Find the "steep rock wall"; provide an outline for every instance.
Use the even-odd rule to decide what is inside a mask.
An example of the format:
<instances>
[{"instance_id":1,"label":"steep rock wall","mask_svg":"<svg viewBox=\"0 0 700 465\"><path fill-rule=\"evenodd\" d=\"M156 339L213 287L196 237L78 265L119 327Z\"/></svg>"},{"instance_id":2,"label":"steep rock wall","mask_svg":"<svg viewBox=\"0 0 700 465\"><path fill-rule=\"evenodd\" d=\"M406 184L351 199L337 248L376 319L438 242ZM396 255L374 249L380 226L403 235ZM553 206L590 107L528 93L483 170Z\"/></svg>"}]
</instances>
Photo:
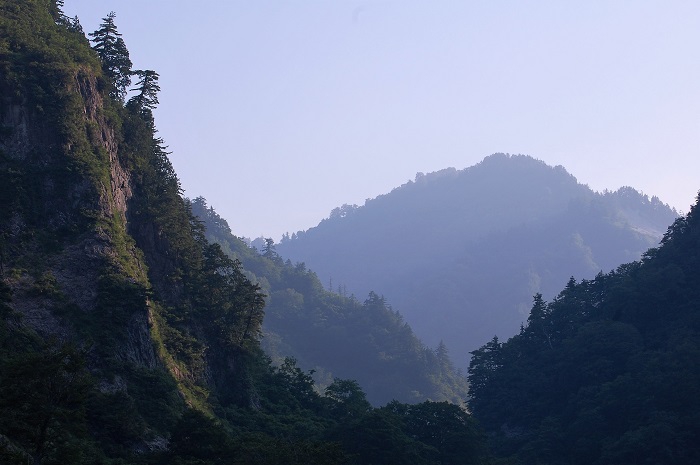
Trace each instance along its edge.
<instances>
[{"instance_id":1,"label":"steep rock wall","mask_svg":"<svg viewBox=\"0 0 700 465\"><path fill-rule=\"evenodd\" d=\"M99 306L99 280L110 268L124 268L123 261L131 262L130 271L122 270L132 282L147 285L146 266L134 244L126 234L127 212L133 193L131 175L120 159L118 134L105 113L105 103L99 88L98 75L90 70L76 69L61 92L65 113L76 119L75 110L79 109L78 121L83 130L69 134L58 124L52 127L27 98L17 97L27 91L4 86L0 112L3 131L0 146L6 176L20 170L22 174L13 179L19 193L28 191L27 200L21 199L16 202L0 224L4 244L3 263L3 276L13 289L13 307L22 317L22 322L41 334L64 340L76 338L76 330L66 312L77 312L92 319L109 310ZM127 335L115 356L151 368L159 365L149 333L149 308L145 303L128 318ZM108 174L96 180L86 175L80 176L66 170L78 150L85 149L86 142L98 166L103 166Z\"/></svg>"}]
</instances>

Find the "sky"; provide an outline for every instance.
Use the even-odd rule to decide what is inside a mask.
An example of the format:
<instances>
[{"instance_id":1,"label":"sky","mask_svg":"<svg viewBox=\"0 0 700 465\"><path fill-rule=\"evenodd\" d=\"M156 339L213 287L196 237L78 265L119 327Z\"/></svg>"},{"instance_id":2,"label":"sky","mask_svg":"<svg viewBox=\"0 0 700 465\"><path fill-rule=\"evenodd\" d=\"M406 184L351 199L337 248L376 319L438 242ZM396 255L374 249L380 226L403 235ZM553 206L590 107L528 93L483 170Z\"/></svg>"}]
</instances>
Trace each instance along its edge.
<instances>
[{"instance_id":1,"label":"sky","mask_svg":"<svg viewBox=\"0 0 700 465\"><path fill-rule=\"evenodd\" d=\"M205 0L65 0L64 13L78 17L86 33L93 31L111 10L136 69L152 69L160 74L160 104L154 115L159 134L165 141L187 197L204 196L239 237L273 237L314 227L337 206L363 203L415 178L416 173L470 167L492 153L528 154L551 165L560 165L595 191L631 186L686 213L700 189L700 1L595 0L583 2L508 0L487 1Z\"/></svg>"}]
</instances>

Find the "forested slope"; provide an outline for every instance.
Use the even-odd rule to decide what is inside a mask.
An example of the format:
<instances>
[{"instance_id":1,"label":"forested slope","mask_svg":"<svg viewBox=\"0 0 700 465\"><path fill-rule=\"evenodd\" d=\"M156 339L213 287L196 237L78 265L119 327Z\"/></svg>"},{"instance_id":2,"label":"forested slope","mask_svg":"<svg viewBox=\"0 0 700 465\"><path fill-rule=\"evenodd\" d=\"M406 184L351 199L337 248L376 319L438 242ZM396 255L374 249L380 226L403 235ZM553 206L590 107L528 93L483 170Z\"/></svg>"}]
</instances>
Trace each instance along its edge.
<instances>
[{"instance_id":1,"label":"forested slope","mask_svg":"<svg viewBox=\"0 0 700 465\"><path fill-rule=\"evenodd\" d=\"M350 378L358 381L367 393L368 399L375 405L397 400L404 402L419 402L427 399L462 403L467 397L466 379L454 369L444 344L433 350L424 346L398 312L393 311L383 297L372 291L362 303L353 296L345 296L325 290L315 273L302 263L292 264L288 259L285 263L269 241L262 255L233 235L227 223L200 197L192 202L193 213L204 222L207 238L216 243L232 258L240 260L253 281L259 282L268 296L265 316L263 346L269 354L278 359L288 356L296 357L300 367L315 370L315 376L322 386L332 381L333 377Z\"/></svg>"},{"instance_id":2,"label":"forested slope","mask_svg":"<svg viewBox=\"0 0 700 465\"><path fill-rule=\"evenodd\" d=\"M608 464L613 463L696 463L700 458L700 300L700 196L688 215L676 220L665 235L659 247L648 250L640 261L620 266L615 271L578 282L572 279L560 294L549 303L537 295L526 325L518 334L504 343L495 339L475 351L469 370L472 397L469 404L474 414L490 432L500 454L517 458L522 463Z\"/></svg>"},{"instance_id":3,"label":"forested slope","mask_svg":"<svg viewBox=\"0 0 700 465\"><path fill-rule=\"evenodd\" d=\"M88 43L78 20L64 17L59 0L0 0L0 399L0 464L181 464L375 463L393 460L402 463L476 463L488 461L481 436L471 417L454 404L428 402L413 406L395 402L378 409L372 408L355 381L336 379L322 392L316 391L310 377L289 361L274 369L259 344L265 294L247 278L241 266L208 241L187 200L180 195L180 187L151 114L158 101L158 75L152 70L133 70L126 45L117 31L114 14L107 15Z\"/></svg>"}]
</instances>

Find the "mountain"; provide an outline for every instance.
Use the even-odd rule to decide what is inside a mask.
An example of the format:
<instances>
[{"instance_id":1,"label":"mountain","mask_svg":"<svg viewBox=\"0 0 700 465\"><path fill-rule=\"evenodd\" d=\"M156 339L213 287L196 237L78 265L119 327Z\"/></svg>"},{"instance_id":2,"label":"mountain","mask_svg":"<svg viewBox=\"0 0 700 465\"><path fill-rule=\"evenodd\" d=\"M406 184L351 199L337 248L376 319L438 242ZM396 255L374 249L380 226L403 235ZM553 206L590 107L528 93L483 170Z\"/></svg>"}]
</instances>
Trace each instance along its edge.
<instances>
[{"instance_id":1,"label":"mountain","mask_svg":"<svg viewBox=\"0 0 700 465\"><path fill-rule=\"evenodd\" d=\"M489 460L480 429L464 408L446 402L392 403L373 409L356 380L334 379L321 392L291 358L274 367L260 346L266 296L239 263L226 256L219 245L209 243L181 188L155 124L152 111L157 103L158 75L154 70L132 70L128 50L116 27L114 12L107 15L88 41L77 18L66 18L60 0L0 0L0 463L11 465L157 465L248 464L485 463ZM139 78L131 91L128 84L134 76Z\"/></svg>"},{"instance_id":2,"label":"mountain","mask_svg":"<svg viewBox=\"0 0 700 465\"><path fill-rule=\"evenodd\" d=\"M548 302L537 295L525 328L504 343L495 338L475 351L469 370L471 399L470 408L488 431L498 454L516 463L528 464L545 463L589 464L630 463L696 463L700 458L700 267L700 195L687 216L677 219L664 236L659 247L650 249L641 259L589 280L571 280L555 298Z\"/></svg>"},{"instance_id":3,"label":"mountain","mask_svg":"<svg viewBox=\"0 0 700 465\"><path fill-rule=\"evenodd\" d=\"M514 334L525 320L533 294L540 292L550 298L573 275L586 278L640 257L646 249L656 244L677 213L655 197L650 199L631 188L623 188L615 192L596 193L580 183L562 167L551 167L529 156L496 154L471 167L459 171L452 168L425 175L419 173L415 179L358 207L346 205L336 209L316 227L284 237L276 249L283 257L304 263L317 272L322 282L331 282L348 292L362 295L371 290L382 293L412 326L417 335L431 345L443 340L452 351L458 366L466 367L469 352L496 335L506 337Z\"/></svg>"},{"instance_id":4,"label":"mountain","mask_svg":"<svg viewBox=\"0 0 700 465\"><path fill-rule=\"evenodd\" d=\"M394 400L413 403L426 400L449 401L461 405L467 398L467 381L453 366L444 343L434 350L424 346L399 314L391 309L383 297L371 291L364 301L325 290L315 273L302 263L283 262L270 242L262 254L232 234L227 222L201 197L192 201L192 211L204 224L208 240L220 245L223 251L233 259L240 260L250 279L259 284L267 296L262 344L267 353L279 362L286 356L294 357L302 369L313 370L317 385L324 387L337 377L357 380L363 387L370 402L378 406Z\"/></svg>"}]
</instances>

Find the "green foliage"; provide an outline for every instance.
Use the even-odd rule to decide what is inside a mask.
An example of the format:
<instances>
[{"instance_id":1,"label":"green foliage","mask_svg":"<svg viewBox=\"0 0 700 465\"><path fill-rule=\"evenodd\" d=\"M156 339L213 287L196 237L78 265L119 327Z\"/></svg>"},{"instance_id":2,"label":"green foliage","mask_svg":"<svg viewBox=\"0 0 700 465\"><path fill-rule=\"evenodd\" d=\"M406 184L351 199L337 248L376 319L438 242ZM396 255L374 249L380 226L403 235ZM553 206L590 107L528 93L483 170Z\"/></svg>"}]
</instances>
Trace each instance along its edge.
<instances>
[{"instance_id":1,"label":"green foliage","mask_svg":"<svg viewBox=\"0 0 700 465\"><path fill-rule=\"evenodd\" d=\"M342 380L336 378L325 390L325 397L332 401L332 409L335 415L344 420L360 417L370 411L371 407L370 403L366 400L366 396L357 382L353 380Z\"/></svg>"},{"instance_id":2,"label":"green foliage","mask_svg":"<svg viewBox=\"0 0 700 465\"><path fill-rule=\"evenodd\" d=\"M86 440L85 405L88 391L92 382L84 367L84 355L71 346L57 346L48 344L33 351L18 353L3 359L0 380L0 433L11 438L19 450L32 457L35 463L57 464L68 458L74 463L82 463L90 448L80 443Z\"/></svg>"},{"instance_id":3,"label":"green foliage","mask_svg":"<svg viewBox=\"0 0 700 465\"><path fill-rule=\"evenodd\" d=\"M145 422L140 415L133 398L124 391L105 393L99 392L93 392L88 402L88 409L89 421L101 446L102 450L109 456L120 456L128 455L129 449L139 442L144 435L146 426Z\"/></svg>"},{"instance_id":4,"label":"green foliage","mask_svg":"<svg viewBox=\"0 0 700 465\"><path fill-rule=\"evenodd\" d=\"M650 250L640 262L622 266L610 273L577 283L572 279L556 299L548 303L536 296L528 324L519 334L501 345L496 339L475 352L469 371L472 397L468 405L493 437L498 450L504 456L512 455L523 463L663 463L696 462L700 457L700 430L696 424L700 414L700 346L697 341L700 337L700 226L698 219L699 202L687 216L673 223L659 248Z\"/></svg>"},{"instance_id":5,"label":"green foliage","mask_svg":"<svg viewBox=\"0 0 700 465\"><path fill-rule=\"evenodd\" d=\"M205 463L230 463L235 456L235 451L232 438L226 432L220 423L195 410L187 410L176 425L172 432L172 446L168 454L171 458L184 464Z\"/></svg>"},{"instance_id":6,"label":"green foliage","mask_svg":"<svg viewBox=\"0 0 700 465\"><path fill-rule=\"evenodd\" d=\"M116 14L111 12L104 18L98 29L89 35L94 43L93 48L97 53L102 63L102 68L105 75L111 84L110 95L115 99L123 102L127 89L131 82L131 69L132 63L129 57L129 53L124 41L117 29L115 22Z\"/></svg>"},{"instance_id":7,"label":"green foliage","mask_svg":"<svg viewBox=\"0 0 700 465\"><path fill-rule=\"evenodd\" d=\"M303 464L314 463L331 465L345 463L345 455L337 445L311 439L293 439L272 437L262 432L247 432L234 437L227 433L222 424L195 411L187 411L173 433L171 450L164 457L162 463L191 464L247 464L251 463L262 464Z\"/></svg>"},{"instance_id":8,"label":"green foliage","mask_svg":"<svg viewBox=\"0 0 700 465\"><path fill-rule=\"evenodd\" d=\"M425 402L414 405L401 404L395 401L382 408L372 410L350 421L346 419L338 425L332 434L339 439L351 454L357 454L351 459L351 463L422 464L481 464L490 463L484 444L483 434L469 415L457 406L444 402Z\"/></svg>"},{"instance_id":9,"label":"green foliage","mask_svg":"<svg viewBox=\"0 0 700 465\"><path fill-rule=\"evenodd\" d=\"M467 413L453 404L426 402L416 405L403 404L395 401L382 408L372 408L365 398L365 394L355 381L335 379L322 396L314 389L312 374L301 371L293 359L287 359L279 368L270 370L262 368L255 376L258 396L254 405L228 407L224 416L234 433L242 463L336 463L360 464L371 463L465 464L489 463L481 433Z\"/></svg>"},{"instance_id":10,"label":"green foliage","mask_svg":"<svg viewBox=\"0 0 700 465\"><path fill-rule=\"evenodd\" d=\"M125 376L128 381L127 390L132 399L139 414L151 428L162 433L171 431L184 411L185 406L177 390L177 384L170 374L163 369L151 369L135 366L129 366Z\"/></svg>"},{"instance_id":11,"label":"green foliage","mask_svg":"<svg viewBox=\"0 0 700 465\"><path fill-rule=\"evenodd\" d=\"M146 289L121 274L113 273L104 274L99 280L97 289L98 295L97 306L98 314L90 320L91 327L88 332L93 335L98 348L102 355L108 357L115 352L119 344L125 342L130 321L134 314L143 314L147 312L146 301Z\"/></svg>"},{"instance_id":12,"label":"green foliage","mask_svg":"<svg viewBox=\"0 0 700 465\"><path fill-rule=\"evenodd\" d=\"M223 345L232 345L243 347L248 343L259 339L264 312L265 301L258 285L252 284L244 275L239 261L228 258L217 244L206 244L203 251L204 259L201 270L201 278L192 290L203 313L214 321L211 328L212 336Z\"/></svg>"},{"instance_id":13,"label":"green foliage","mask_svg":"<svg viewBox=\"0 0 700 465\"><path fill-rule=\"evenodd\" d=\"M133 111L145 113L151 112L159 104L157 94L160 90L158 83L159 75L155 71L149 70L136 70L133 74L138 76L139 80L137 86L134 90L138 92L135 96L131 98L126 106Z\"/></svg>"}]
</instances>

